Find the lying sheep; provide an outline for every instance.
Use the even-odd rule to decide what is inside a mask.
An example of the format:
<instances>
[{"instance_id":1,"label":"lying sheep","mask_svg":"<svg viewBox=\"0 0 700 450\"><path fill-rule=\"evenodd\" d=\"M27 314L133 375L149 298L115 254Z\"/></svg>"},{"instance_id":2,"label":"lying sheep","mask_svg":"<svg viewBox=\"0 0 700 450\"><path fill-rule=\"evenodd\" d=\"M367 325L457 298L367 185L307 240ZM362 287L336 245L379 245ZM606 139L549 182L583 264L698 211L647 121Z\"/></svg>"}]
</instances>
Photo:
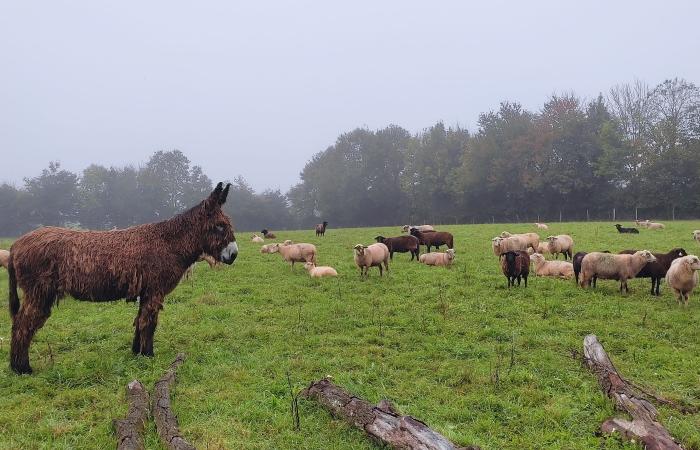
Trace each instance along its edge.
<instances>
[{"instance_id":1,"label":"lying sheep","mask_svg":"<svg viewBox=\"0 0 700 450\"><path fill-rule=\"evenodd\" d=\"M368 277L368 269L375 266L379 267L380 276L383 275L382 263L384 265L384 269L388 272L389 252L387 246L382 243L377 243L367 246L359 244L354 246L354 260L356 265L360 270L361 277Z\"/></svg>"},{"instance_id":2,"label":"lying sheep","mask_svg":"<svg viewBox=\"0 0 700 450\"><path fill-rule=\"evenodd\" d=\"M508 287L515 286L515 282L517 278L518 286L520 286L521 278L524 278L525 286L527 288L527 279L529 274L530 258L527 252L517 251L518 252L508 251L502 255L501 262L502 271L508 281Z\"/></svg>"},{"instance_id":3,"label":"lying sheep","mask_svg":"<svg viewBox=\"0 0 700 450\"><path fill-rule=\"evenodd\" d=\"M560 253L564 255L565 260L573 257L573 251L574 243L572 238L568 235L558 235L554 236L548 236L546 239L548 243L549 252L554 255L556 255L557 260Z\"/></svg>"},{"instance_id":4,"label":"lying sheep","mask_svg":"<svg viewBox=\"0 0 700 450\"><path fill-rule=\"evenodd\" d=\"M260 249L260 253L265 254L271 254L277 252L276 248L273 247L278 244L264 244L266 245L262 245Z\"/></svg>"},{"instance_id":5,"label":"lying sheep","mask_svg":"<svg viewBox=\"0 0 700 450\"><path fill-rule=\"evenodd\" d=\"M430 225L404 225L402 228L402 232L408 232L411 228L415 228L423 232L435 231L434 227Z\"/></svg>"},{"instance_id":6,"label":"lying sheep","mask_svg":"<svg viewBox=\"0 0 700 450\"><path fill-rule=\"evenodd\" d=\"M543 255L535 252L530 258L534 266L536 275L541 276L560 277L558 278L571 279L574 275L572 263L565 261L547 261Z\"/></svg>"},{"instance_id":7,"label":"lying sheep","mask_svg":"<svg viewBox=\"0 0 700 450\"><path fill-rule=\"evenodd\" d=\"M4 267L6 269L8 268L10 252L8 250L4 250L0 249L0 266Z\"/></svg>"},{"instance_id":8,"label":"lying sheep","mask_svg":"<svg viewBox=\"0 0 700 450\"><path fill-rule=\"evenodd\" d=\"M290 263L292 271L295 262L309 262L316 263L316 247L312 244L305 243L289 244L284 244L274 243L271 248L271 253L279 252L284 260Z\"/></svg>"},{"instance_id":9,"label":"lying sheep","mask_svg":"<svg viewBox=\"0 0 700 450\"><path fill-rule=\"evenodd\" d=\"M453 263L455 255L454 249L447 249L445 253L435 252L420 255L419 260L420 262L430 266L451 266Z\"/></svg>"},{"instance_id":10,"label":"lying sheep","mask_svg":"<svg viewBox=\"0 0 700 450\"><path fill-rule=\"evenodd\" d=\"M534 223L535 226L539 229L548 230L548 225L544 223Z\"/></svg>"},{"instance_id":11,"label":"lying sheep","mask_svg":"<svg viewBox=\"0 0 700 450\"><path fill-rule=\"evenodd\" d=\"M548 242L544 241L546 242L540 242L536 250L531 247L530 246L527 250L528 255L531 255L535 253L539 253L545 255L545 254L549 254L549 246Z\"/></svg>"},{"instance_id":12,"label":"lying sheep","mask_svg":"<svg viewBox=\"0 0 700 450\"><path fill-rule=\"evenodd\" d=\"M665 228L665 225L661 223L651 222L649 222L647 221L646 229L647 228L651 230L660 230Z\"/></svg>"},{"instance_id":13,"label":"lying sheep","mask_svg":"<svg viewBox=\"0 0 700 450\"><path fill-rule=\"evenodd\" d=\"M692 235L694 240L697 241L700 245L700 230L694 230Z\"/></svg>"},{"instance_id":14,"label":"lying sheep","mask_svg":"<svg viewBox=\"0 0 700 450\"><path fill-rule=\"evenodd\" d=\"M639 230L635 228L622 227L622 225L616 223L615 227L619 233L624 234L622 233L635 234L639 234Z\"/></svg>"},{"instance_id":15,"label":"lying sheep","mask_svg":"<svg viewBox=\"0 0 700 450\"><path fill-rule=\"evenodd\" d=\"M536 233L526 233L514 234L504 231L499 236L505 238L514 236L523 238L527 243L527 245L533 249L533 250L538 248L540 241L540 236Z\"/></svg>"},{"instance_id":16,"label":"lying sheep","mask_svg":"<svg viewBox=\"0 0 700 450\"><path fill-rule=\"evenodd\" d=\"M679 304L683 300L684 305L687 306L689 301L689 296L698 284L698 270L700 270L700 259L694 255L688 255L674 260L666 274L666 282L673 290Z\"/></svg>"},{"instance_id":17,"label":"lying sheep","mask_svg":"<svg viewBox=\"0 0 700 450\"><path fill-rule=\"evenodd\" d=\"M276 239L277 236L273 233L267 229L262 229L261 232L265 239Z\"/></svg>"},{"instance_id":18,"label":"lying sheep","mask_svg":"<svg viewBox=\"0 0 700 450\"><path fill-rule=\"evenodd\" d=\"M620 293L623 289L628 292L627 280L634 277L647 263L657 261L652 253L647 250L643 250L637 252L632 255L626 254L618 255L599 252L591 252L584 256L581 265L581 287L585 288L590 285L591 280L595 277L603 279L612 279L620 281Z\"/></svg>"},{"instance_id":19,"label":"lying sheep","mask_svg":"<svg viewBox=\"0 0 700 450\"><path fill-rule=\"evenodd\" d=\"M256 234L253 234L251 238L251 242L256 243L263 243L264 241L265 240Z\"/></svg>"},{"instance_id":20,"label":"lying sheep","mask_svg":"<svg viewBox=\"0 0 700 450\"><path fill-rule=\"evenodd\" d=\"M333 276L338 276L337 272L334 268L327 266L317 266L312 262L305 262L304 267L308 272L311 277L317 278Z\"/></svg>"}]
</instances>

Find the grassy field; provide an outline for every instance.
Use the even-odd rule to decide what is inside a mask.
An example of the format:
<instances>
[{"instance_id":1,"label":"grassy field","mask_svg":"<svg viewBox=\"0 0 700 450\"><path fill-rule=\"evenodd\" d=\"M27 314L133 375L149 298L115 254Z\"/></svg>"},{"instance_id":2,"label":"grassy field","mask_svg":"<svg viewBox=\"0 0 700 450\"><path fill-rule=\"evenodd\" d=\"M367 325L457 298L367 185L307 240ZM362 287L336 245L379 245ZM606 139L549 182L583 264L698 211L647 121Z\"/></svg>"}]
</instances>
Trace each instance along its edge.
<instances>
[{"instance_id":1,"label":"grassy field","mask_svg":"<svg viewBox=\"0 0 700 450\"><path fill-rule=\"evenodd\" d=\"M635 448L616 439L596 436L601 421L616 413L597 385L595 377L570 356L573 349L580 351L584 335L595 332L623 375L674 400L700 405L700 291L686 308L680 307L664 284L660 299L649 296L649 279L630 281L630 296L619 296L617 281L599 281L597 291L583 290L566 281L531 277L529 288L509 289L490 248L490 238L502 231L532 231L528 225L497 225L441 226L455 235L457 259L452 269L432 268L409 262L407 254L396 254L389 277L379 278L375 267L367 281L360 281L352 260L352 245L370 242L375 234L396 235L399 228L329 229L325 238L316 238L311 231L279 232L279 238L316 243L320 263L337 267L339 279L311 280L299 264L292 272L278 255L261 255L246 234L239 233L240 255L234 266L213 271L200 262L193 281L184 282L166 299L155 340L155 358L133 357L130 349L136 305L122 301L98 304L63 299L30 348L35 375L17 377L8 368L10 321L6 306L0 309L0 448L113 448L112 419L126 414L125 385L135 377L151 387L180 350L189 357L179 372L172 402L183 432L200 449L374 449L363 434L336 420L312 402L300 400L301 431L293 430L287 382L288 372L296 391L324 375L370 401L390 398L402 412L416 416L457 443L481 445L483 449L520 448L608 449ZM691 230L700 228L697 222L673 222L660 232L641 230L641 235L619 235L610 223L563 223L550 226L550 234L571 233L579 250L619 250L631 248L665 251L678 245L697 255L700 249L691 239ZM700 449L700 414L685 416L662 406L660 419L688 449ZM147 432L147 448L161 448L152 423ZM7 272L0 269L0 298L7 299ZM8 248L10 241L0 241L0 247Z\"/></svg>"}]
</instances>

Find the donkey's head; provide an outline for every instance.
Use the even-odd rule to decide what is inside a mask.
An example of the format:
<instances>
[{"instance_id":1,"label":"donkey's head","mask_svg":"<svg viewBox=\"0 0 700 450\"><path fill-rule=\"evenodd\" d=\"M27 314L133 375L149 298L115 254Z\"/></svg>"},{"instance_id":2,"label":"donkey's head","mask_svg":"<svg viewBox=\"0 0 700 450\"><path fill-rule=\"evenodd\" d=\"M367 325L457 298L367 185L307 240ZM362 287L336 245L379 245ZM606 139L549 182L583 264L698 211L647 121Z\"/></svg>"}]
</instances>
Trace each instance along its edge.
<instances>
[{"instance_id":1,"label":"donkey's head","mask_svg":"<svg viewBox=\"0 0 700 450\"><path fill-rule=\"evenodd\" d=\"M232 264L236 258L238 253L238 249L232 225L228 216L223 212L221 206L225 203L230 187L228 183L224 189L223 184L220 182L205 201L203 202L202 206L205 218L203 226L202 241L204 252L227 264Z\"/></svg>"}]
</instances>

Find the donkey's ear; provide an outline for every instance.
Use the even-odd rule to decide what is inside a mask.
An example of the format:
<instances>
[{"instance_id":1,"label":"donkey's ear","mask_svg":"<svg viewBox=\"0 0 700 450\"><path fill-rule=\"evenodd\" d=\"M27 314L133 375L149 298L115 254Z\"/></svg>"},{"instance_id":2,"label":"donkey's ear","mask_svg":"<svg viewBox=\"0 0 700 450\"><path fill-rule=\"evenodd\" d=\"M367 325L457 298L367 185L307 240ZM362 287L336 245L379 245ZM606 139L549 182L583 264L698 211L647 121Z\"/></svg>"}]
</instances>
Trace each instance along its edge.
<instances>
[{"instance_id":1,"label":"donkey's ear","mask_svg":"<svg viewBox=\"0 0 700 450\"><path fill-rule=\"evenodd\" d=\"M231 185L231 183L227 183L225 187L220 195L219 200L219 204L222 205L226 202L227 196L229 192L229 189Z\"/></svg>"},{"instance_id":2,"label":"donkey's ear","mask_svg":"<svg viewBox=\"0 0 700 450\"><path fill-rule=\"evenodd\" d=\"M211 208L219 204L221 195L223 190L223 183L219 182L214 190L210 194L206 200L205 205L207 208Z\"/></svg>"}]
</instances>

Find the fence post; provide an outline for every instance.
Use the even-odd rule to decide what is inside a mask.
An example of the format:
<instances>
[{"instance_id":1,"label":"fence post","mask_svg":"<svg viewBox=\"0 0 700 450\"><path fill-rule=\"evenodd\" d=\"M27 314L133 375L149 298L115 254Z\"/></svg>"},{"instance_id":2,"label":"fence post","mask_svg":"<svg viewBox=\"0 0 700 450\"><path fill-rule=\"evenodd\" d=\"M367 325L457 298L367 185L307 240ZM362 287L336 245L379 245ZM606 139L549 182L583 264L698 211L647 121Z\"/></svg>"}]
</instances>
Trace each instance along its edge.
<instances>
[{"instance_id":1,"label":"fence post","mask_svg":"<svg viewBox=\"0 0 700 450\"><path fill-rule=\"evenodd\" d=\"M635 207L635 221L638 221L638 207Z\"/></svg>"},{"instance_id":2,"label":"fence post","mask_svg":"<svg viewBox=\"0 0 700 450\"><path fill-rule=\"evenodd\" d=\"M675 221L675 204L672 208L672 220Z\"/></svg>"},{"instance_id":3,"label":"fence post","mask_svg":"<svg viewBox=\"0 0 700 450\"><path fill-rule=\"evenodd\" d=\"M586 213L587 221L590 221L589 212L588 208L587 210L586 208Z\"/></svg>"},{"instance_id":4,"label":"fence post","mask_svg":"<svg viewBox=\"0 0 700 450\"><path fill-rule=\"evenodd\" d=\"M562 220L562 212L560 209L559 216L559 221L561 224Z\"/></svg>"}]
</instances>

